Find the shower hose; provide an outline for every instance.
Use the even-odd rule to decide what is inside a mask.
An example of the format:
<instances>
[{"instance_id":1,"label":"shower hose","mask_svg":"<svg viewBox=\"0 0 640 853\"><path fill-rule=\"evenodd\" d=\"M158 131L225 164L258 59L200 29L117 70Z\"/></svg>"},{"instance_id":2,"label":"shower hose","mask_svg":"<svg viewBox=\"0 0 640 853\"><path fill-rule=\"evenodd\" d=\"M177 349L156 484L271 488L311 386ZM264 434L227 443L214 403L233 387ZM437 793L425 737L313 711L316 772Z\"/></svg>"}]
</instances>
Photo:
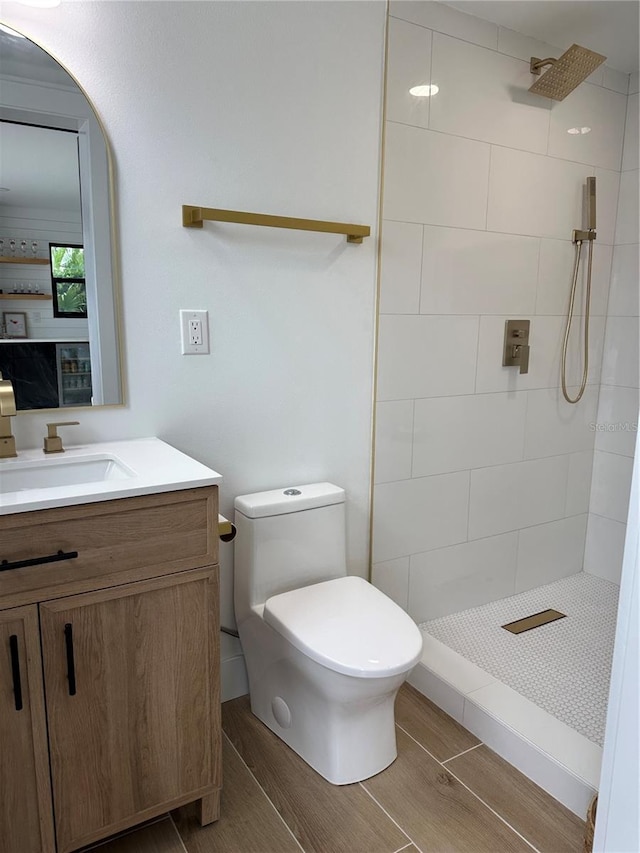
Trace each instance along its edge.
<instances>
[{"instance_id":1,"label":"shower hose","mask_svg":"<svg viewBox=\"0 0 640 853\"><path fill-rule=\"evenodd\" d=\"M570 396L567 389L566 372L568 347L572 322L574 315L577 286L579 274L582 240L576 240L576 245L575 259L571 291L562 351L562 363L561 378L563 395L567 402L575 405L583 396L587 382L589 362L589 327L592 266L593 242L591 238L588 242L588 262L584 319L584 331L583 340L584 344L583 367L583 373L580 388L574 399Z\"/></svg>"}]
</instances>

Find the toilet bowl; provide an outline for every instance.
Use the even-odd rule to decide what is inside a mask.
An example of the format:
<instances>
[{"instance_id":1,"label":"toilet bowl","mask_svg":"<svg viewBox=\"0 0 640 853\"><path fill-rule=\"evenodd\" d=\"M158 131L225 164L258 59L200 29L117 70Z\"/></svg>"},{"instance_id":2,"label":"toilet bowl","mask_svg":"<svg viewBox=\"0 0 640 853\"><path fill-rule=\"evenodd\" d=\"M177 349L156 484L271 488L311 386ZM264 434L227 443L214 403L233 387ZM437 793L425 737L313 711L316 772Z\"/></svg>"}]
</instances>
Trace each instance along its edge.
<instances>
[{"instance_id":1,"label":"toilet bowl","mask_svg":"<svg viewBox=\"0 0 640 853\"><path fill-rule=\"evenodd\" d=\"M248 672L252 712L329 782L339 785L360 781L383 770L397 757L393 705L397 691L421 656L423 636L411 618L389 598L361 578L346 575L344 503L344 491L333 484L321 483L237 497L234 608Z\"/></svg>"}]
</instances>

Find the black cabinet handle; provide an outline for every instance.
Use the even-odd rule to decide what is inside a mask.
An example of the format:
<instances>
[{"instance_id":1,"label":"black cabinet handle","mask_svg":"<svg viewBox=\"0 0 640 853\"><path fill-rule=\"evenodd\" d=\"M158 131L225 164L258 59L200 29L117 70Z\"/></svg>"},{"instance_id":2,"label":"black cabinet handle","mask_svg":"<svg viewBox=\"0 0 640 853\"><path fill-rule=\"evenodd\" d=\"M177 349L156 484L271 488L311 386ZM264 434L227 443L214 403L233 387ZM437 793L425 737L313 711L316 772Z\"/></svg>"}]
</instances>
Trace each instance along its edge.
<instances>
[{"instance_id":1,"label":"black cabinet handle","mask_svg":"<svg viewBox=\"0 0 640 853\"><path fill-rule=\"evenodd\" d=\"M73 640L73 631L71 623L66 623L64 629L66 649L68 687L70 697L76 695L76 685Z\"/></svg>"},{"instance_id":2,"label":"black cabinet handle","mask_svg":"<svg viewBox=\"0 0 640 853\"><path fill-rule=\"evenodd\" d=\"M65 552L58 550L56 554L40 557L10 562L7 560L0 561L0 572L5 571L43 564L78 558L78 551Z\"/></svg>"},{"instance_id":3,"label":"black cabinet handle","mask_svg":"<svg viewBox=\"0 0 640 853\"><path fill-rule=\"evenodd\" d=\"M16 711L21 711L23 707L20 666L19 660L18 639L17 635L11 635L9 639L14 698Z\"/></svg>"}]
</instances>

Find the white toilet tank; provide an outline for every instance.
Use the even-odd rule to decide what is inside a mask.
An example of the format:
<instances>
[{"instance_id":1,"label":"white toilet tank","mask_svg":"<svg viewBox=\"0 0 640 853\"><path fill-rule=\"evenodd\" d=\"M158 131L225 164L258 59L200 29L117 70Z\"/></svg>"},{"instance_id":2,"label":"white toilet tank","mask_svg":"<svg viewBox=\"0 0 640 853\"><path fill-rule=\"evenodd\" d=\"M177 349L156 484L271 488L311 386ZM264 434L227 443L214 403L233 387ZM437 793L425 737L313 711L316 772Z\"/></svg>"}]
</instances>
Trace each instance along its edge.
<instances>
[{"instance_id":1,"label":"white toilet tank","mask_svg":"<svg viewBox=\"0 0 640 853\"><path fill-rule=\"evenodd\" d=\"M236 618L242 621L248 614L249 608L263 603L273 595L346 575L346 556L344 490L330 483L315 483L241 496L235 499L235 522L237 529L234 553L234 598Z\"/></svg>"}]
</instances>

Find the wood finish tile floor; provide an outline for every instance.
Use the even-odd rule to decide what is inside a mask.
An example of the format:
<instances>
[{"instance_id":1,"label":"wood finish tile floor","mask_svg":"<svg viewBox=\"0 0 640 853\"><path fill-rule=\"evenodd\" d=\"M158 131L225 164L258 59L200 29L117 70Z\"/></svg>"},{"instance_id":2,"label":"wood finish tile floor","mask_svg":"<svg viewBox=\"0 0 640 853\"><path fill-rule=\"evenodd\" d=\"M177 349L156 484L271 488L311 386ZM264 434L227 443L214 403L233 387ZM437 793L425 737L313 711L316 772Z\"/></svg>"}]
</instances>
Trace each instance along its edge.
<instances>
[{"instance_id":1,"label":"wood finish tile floor","mask_svg":"<svg viewBox=\"0 0 640 853\"><path fill-rule=\"evenodd\" d=\"M224 782L221 819L208 827L198 826L194 807L184 807L157 821L93 848L99 853L315 853L531 853L582 853L585 824L411 687L404 684L396 704L398 758L389 768L362 783L337 787L327 783L251 714L247 696L223 704L223 760Z\"/></svg>"}]
</instances>

